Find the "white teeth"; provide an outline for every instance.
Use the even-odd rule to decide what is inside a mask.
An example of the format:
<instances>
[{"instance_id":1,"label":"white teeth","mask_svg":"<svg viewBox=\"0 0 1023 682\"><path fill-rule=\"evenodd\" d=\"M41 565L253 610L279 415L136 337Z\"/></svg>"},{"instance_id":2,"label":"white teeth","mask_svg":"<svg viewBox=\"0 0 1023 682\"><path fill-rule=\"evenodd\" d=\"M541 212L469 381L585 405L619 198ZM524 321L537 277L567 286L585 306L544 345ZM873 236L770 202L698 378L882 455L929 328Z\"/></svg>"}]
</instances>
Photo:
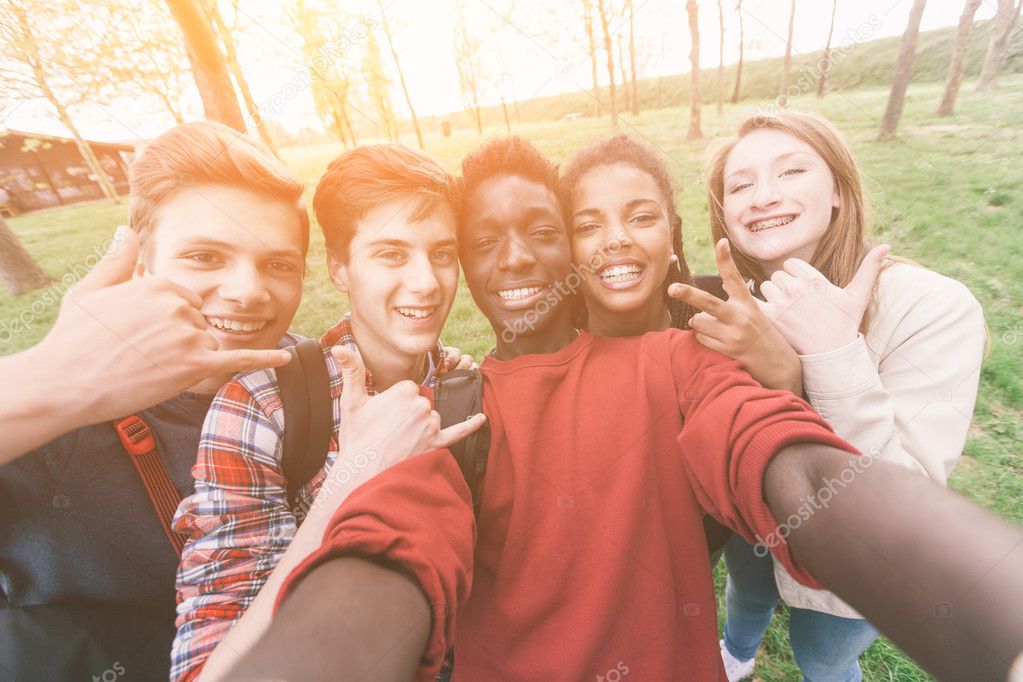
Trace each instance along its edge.
<instances>
[{"instance_id":1,"label":"white teeth","mask_svg":"<svg viewBox=\"0 0 1023 682\"><path fill-rule=\"evenodd\" d=\"M501 298L505 300L516 300L525 299L535 295L542 291L543 287L531 287L527 288L523 288L503 290L499 291L498 293Z\"/></svg>"},{"instance_id":2,"label":"white teeth","mask_svg":"<svg viewBox=\"0 0 1023 682\"><path fill-rule=\"evenodd\" d=\"M642 272L642 268L639 265L631 264L629 265L618 265L610 266L601 271L600 276L603 280L611 282L618 282L632 280Z\"/></svg>"},{"instance_id":3,"label":"white teeth","mask_svg":"<svg viewBox=\"0 0 1023 682\"><path fill-rule=\"evenodd\" d=\"M398 312L405 316L420 319L426 318L434 312L435 308L425 309L419 308L397 307Z\"/></svg>"},{"instance_id":4,"label":"white teeth","mask_svg":"<svg viewBox=\"0 0 1023 682\"><path fill-rule=\"evenodd\" d=\"M795 216L784 216L782 217L750 223L748 227L752 232L756 232L776 227L790 223L794 220Z\"/></svg>"},{"instance_id":5,"label":"white teeth","mask_svg":"<svg viewBox=\"0 0 1023 682\"><path fill-rule=\"evenodd\" d=\"M242 321L225 318L213 317L206 316L206 319L211 326L227 331L242 332L251 332L260 330L268 324L267 320L257 322L249 321Z\"/></svg>"}]
</instances>

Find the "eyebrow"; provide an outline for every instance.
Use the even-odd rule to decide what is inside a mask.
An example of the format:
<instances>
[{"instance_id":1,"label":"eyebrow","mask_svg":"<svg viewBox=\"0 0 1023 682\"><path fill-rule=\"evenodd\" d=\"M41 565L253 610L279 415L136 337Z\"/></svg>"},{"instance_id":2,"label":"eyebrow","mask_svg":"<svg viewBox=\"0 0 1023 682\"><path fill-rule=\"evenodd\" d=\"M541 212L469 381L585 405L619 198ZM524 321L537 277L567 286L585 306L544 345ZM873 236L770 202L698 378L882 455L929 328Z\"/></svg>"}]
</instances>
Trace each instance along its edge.
<instances>
[{"instance_id":1,"label":"eyebrow","mask_svg":"<svg viewBox=\"0 0 1023 682\"><path fill-rule=\"evenodd\" d=\"M199 247L216 248L232 252L236 250L236 245L220 240L205 238L184 240L178 244L178 248L190 248ZM300 251L297 249L270 250L268 257L292 257L298 259L302 258Z\"/></svg>"},{"instance_id":2,"label":"eyebrow","mask_svg":"<svg viewBox=\"0 0 1023 682\"><path fill-rule=\"evenodd\" d=\"M784 153L772 159L771 163L776 163L780 161L788 159L794 156L803 155L808 157L811 153L804 151L793 151ZM750 168L741 168L729 173L726 179L731 178L732 176L746 172L750 172Z\"/></svg>"},{"instance_id":3,"label":"eyebrow","mask_svg":"<svg viewBox=\"0 0 1023 682\"><path fill-rule=\"evenodd\" d=\"M639 198L628 201L626 205L626 210L631 210L640 205L648 203L658 203L655 199L649 198ZM599 214L604 212L600 209L596 208L587 208L576 212L573 214L573 218L590 214Z\"/></svg>"},{"instance_id":4,"label":"eyebrow","mask_svg":"<svg viewBox=\"0 0 1023 682\"><path fill-rule=\"evenodd\" d=\"M403 248L407 249L414 248L415 245L405 240L397 239L381 238L369 242L362 248L368 248L382 246L390 246L398 248ZM441 248L451 246L456 246L457 242L452 238L447 238L430 244L430 248Z\"/></svg>"}]
</instances>

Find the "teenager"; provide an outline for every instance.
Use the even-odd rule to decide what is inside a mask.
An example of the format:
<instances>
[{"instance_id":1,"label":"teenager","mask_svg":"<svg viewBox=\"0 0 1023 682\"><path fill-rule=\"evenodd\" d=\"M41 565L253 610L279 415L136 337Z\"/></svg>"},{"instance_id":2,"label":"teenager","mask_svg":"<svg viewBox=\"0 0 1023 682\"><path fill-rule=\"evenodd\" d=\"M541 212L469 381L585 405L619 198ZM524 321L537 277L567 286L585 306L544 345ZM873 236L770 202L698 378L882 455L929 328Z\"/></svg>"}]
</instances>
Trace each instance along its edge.
<instances>
[{"instance_id":1,"label":"teenager","mask_svg":"<svg viewBox=\"0 0 1023 682\"><path fill-rule=\"evenodd\" d=\"M405 423L373 402L378 414L353 424L338 403L334 410L334 432L324 468L300 490L297 509L289 505L282 463L284 425L281 395L273 372L258 371L238 376L219 392L206 418L195 467L195 493L180 503L174 527L188 537L178 574L178 630L172 653L172 679L212 678L236 660L266 628L277 588L290 569L318 545L324 528L338 502L361 483L396 460L375 454L381 449L381 427L394 439ZM383 392L393 401L415 397L418 386L428 386L444 367L444 350L437 341L455 296L458 272L452 177L427 154L396 145L373 145L346 152L332 162L317 186L313 207L325 237L331 281L349 300L351 311L321 337L334 399L352 378L344 373L344 363L357 357L369 372L368 394ZM441 447L482 425L482 417L432 435L432 446ZM431 415L428 399L418 398L419 417Z\"/></svg>"},{"instance_id":2,"label":"teenager","mask_svg":"<svg viewBox=\"0 0 1023 682\"><path fill-rule=\"evenodd\" d=\"M117 234L114 251L64 298L55 328L38 346L15 357L29 360L32 374L15 373L6 393L28 398L26 407L37 410L12 451L52 438L0 468L0 677L7 679L66 679L102 676L109 670L140 679L166 678L174 618L174 573L178 560L143 481L110 421L136 413L151 427L159 460L177 495L188 495L201 423L213 394L236 370L284 363L288 353L271 350L287 342L286 330L300 301L308 225L301 185L285 167L244 135L214 122L183 124L159 136L138 155L131 172L130 232ZM47 376L57 369L67 373L55 380ZM69 432L60 435L60 420Z\"/></svg>"},{"instance_id":3,"label":"teenager","mask_svg":"<svg viewBox=\"0 0 1023 682\"><path fill-rule=\"evenodd\" d=\"M864 451L945 484L965 444L974 407L986 334L982 310L970 292L960 283L916 265L887 257L887 247L868 247L870 221L859 171L849 149L831 123L812 114L794 111L748 119L712 158L707 176L712 235L722 242L717 245L717 260L731 297L727 303L709 300L700 292L681 287L683 300L705 310L690 321L700 343L741 360L753 372L771 360L745 352L745 346L763 330L785 339L787 354L798 353L801 390L840 435ZM806 680L856 680L861 676L857 658L876 637L876 629L834 594L797 585L786 571L740 538L734 538L724 552L729 571L722 655L732 680L752 674L756 653L780 596L790 607L790 635L795 658ZM748 290L747 281L764 298L759 303Z\"/></svg>"},{"instance_id":4,"label":"teenager","mask_svg":"<svg viewBox=\"0 0 1023 682\"><path fill-rule=\"evenodd\" d=\"M334 556L370 558L410 574L425 592L433 622L418 679L429 679L453 641L456 653L455 679L523 678L578 679L628 673L644 679L714 679L723 675L717 643L714 593L699 521L705 509L748 539L777 534L776 514L794 512L821 483L850 467L863 467L855 490L807 524L805 549L817 575L865 602L880 581L887 599L874 613L893 628L900 609L933 607L933 596L909 586L905 573L863 580L887 561L919 571L921 556L901 551L909 536L938 534L917 507L881 514L862 499L907 483L899 471L870 475L885 464L863 465L808 406L790 393L763 389L733 362L699 345L690 334L675 330L629 338L601 338L573 328L561 284L570 272L568 238L555 169L526 143L516 139L491 143L465 159L459 236L461 259L470 291L499 336L495 350L482 364L492 441L474 552L468 491L456 464L445 450L402 461L353 493L330 522L321 548L293 573L282 593ZM1020 530L985 517L998 546L983 550L987 561L1019 544ZM371 648L407 653L425 627L417 620ZM819 586L781 541L770 548L802 581ZM1019 624L1006 617L982 622L980 630L1004 628L1016 646L1023 637ZM267 636L249 662L260 667L282 649ZM976 508L954 498L938 501L942 514ZM290 636L282 642L307 658L316 647ZM926 481L911 491L929 501L944 497ZM959 569L940 586L963 588L971 576ZM840 551L824 551L834 536L849 544ZM323 605L338 606L319 580ZM862 551L865 532L878 553ZM313 608L311 617L322 626L325 614ZM321 676L338 674L338 667L324 666ZM308 671L315 665L306 658L295 664ZM942 624L922 628L934 635Z\"/></svg>"}]
</instances>

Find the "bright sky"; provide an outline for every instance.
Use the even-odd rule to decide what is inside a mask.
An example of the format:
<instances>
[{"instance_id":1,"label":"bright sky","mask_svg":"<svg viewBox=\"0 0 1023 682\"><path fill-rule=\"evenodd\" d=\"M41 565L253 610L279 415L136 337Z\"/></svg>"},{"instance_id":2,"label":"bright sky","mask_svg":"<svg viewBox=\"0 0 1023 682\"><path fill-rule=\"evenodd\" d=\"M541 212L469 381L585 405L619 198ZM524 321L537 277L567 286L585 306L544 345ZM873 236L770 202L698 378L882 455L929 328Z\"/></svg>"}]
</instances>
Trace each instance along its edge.
<instances>
[{"instance_id":1,"label":"bright sky","mask_svg":"<svg viewBox=\"0 0 1023 682\"><path fill-rule=\"evenodd\" d=\"M469 30L480 43L479 53L488 77L483 94L484 104L498 103L502 94L509 101L590 88L590 70L579 0L551 3L540 0L462 0ZM384 5L418 114L437 114L463 109L453 55L457 0L391 0ZM290 131L321 127L307 89L301 86L304 71L299 39L277 5L241 1L240 6L242 32L237 41L242 65L258 102L287 99L273 118ZM684 0L633 0L640 77L688 72L690 43ZM174 123L170 115L156 106L132 100L103 105L89 102L73 112L83 134L91 139L137 141L150 138ZM902 34L913 0L839 0L833 46ZM790 0L743 0L746 59L784 54ZM794 52L811 52L824 47L832 3L827 0L797 0ZM45 103L29 101L0 114L0 126L66 135ZM716 66L718 57L718 16L716 0L700 0L701 65ZM962 10L963 0L930 0L925 11L921 30L956 24ZM721 0L726 15L725 62L734 62L738 55L738 22L734 0ZM385 64L392 77L393 103L400 117L408 114L383 36L377 32ZM197 94L192 93L185 109L193 118L202 115ZM364 2L366 17L379 26L380 15L374 2ZM976 19L993 17L995 0L984 0ZM611 29L623 36L627 52L628 25L620 20ZM353 63L361 64L362 39L356 39ZM603 54L599 55L602 83L608 79ZM346 27L357 35L359 20L350 20ZM611 6L624 6L624 0L607 0Z\"/></svg>"}]
</instances>

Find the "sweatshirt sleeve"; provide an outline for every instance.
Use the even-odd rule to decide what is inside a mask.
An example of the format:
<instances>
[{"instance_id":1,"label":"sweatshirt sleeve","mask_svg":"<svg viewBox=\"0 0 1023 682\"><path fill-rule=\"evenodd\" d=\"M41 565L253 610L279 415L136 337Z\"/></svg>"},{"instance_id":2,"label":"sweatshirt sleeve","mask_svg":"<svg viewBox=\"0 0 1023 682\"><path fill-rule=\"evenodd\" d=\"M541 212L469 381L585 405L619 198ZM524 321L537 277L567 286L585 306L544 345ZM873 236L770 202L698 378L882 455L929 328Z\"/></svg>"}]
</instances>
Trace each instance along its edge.
<instances>
[{"instance_id":1,"label":"sweatshirt sleeve","mask_svg":"<svg viewBox=\"0 0 1023 682\"><path fill-rule=\"evenodd\" d=\"M914 266L899 265L899 272L885 273L880 303L866 338L862 336L846 347L822 354L800 356L807 399L837 432L865 453L920 472L941 483L945 483L963 449L967 437L976 398L985 338L984 318L979 303L962 284Z\"/></svg>"},{"instance_id":2,"label":"sweatshirt sleeve","mask_svg":"<svg viewBox=\"0 0 1023 682\"><path fill-rule=\"evenodd\" d=\"M327 527L321 547L290 573L279 594L275 610L301 580L324 561L342 555L355 555L380 559L415 577L430 603L433 621L429 640L416 680L433 681L453 641L456 613L468 598L471 584L475 531L470 492L453 457L447 450L437 450L419 455L394 465L355 490L339 508Z\"/></svg>"},{"instance_id":3,"label":"sweatshirt sleeve","mask_svg":"<svg viewBox=\"0 0 1023 682\"><path fill-rule=\"evenodd\" d=\"M836 435L809 405L789 392L764 388L741 369L740 363L700 346L691 333L680 333L673 339L671 360L679 403L684 419L678 442L684 466L699 502L708 513L751 543L766 545L778 560L801 582L813 587L821 586L813 576L796 564L764 496L763 477L770 460L786 446L798 443L817 443L856 454L856 450Z\"/></svg>"}]
</instances>

